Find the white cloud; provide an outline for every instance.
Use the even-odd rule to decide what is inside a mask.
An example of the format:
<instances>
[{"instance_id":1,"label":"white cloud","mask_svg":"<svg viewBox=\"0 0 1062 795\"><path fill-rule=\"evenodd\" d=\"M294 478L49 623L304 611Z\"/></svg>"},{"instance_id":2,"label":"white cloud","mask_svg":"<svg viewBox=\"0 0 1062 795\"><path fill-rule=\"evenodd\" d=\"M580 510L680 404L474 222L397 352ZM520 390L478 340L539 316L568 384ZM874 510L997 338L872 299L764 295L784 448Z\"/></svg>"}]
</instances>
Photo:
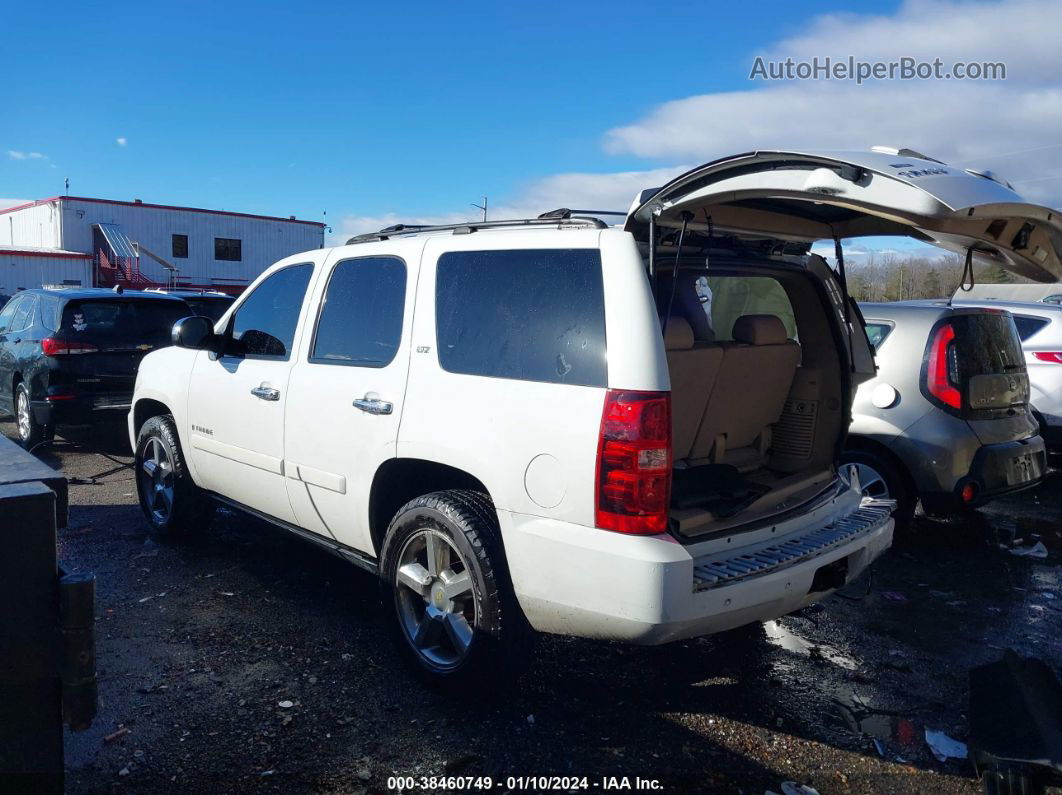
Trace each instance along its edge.
<instances>
[{"instance_id":1,"label":"white cloud","mask_svg":"<svg viewBox=\"0 0 1062 795\"><path fill-rule=\"evenodd\" d=\"M10 159L15 160L49 160L48 156L36 151L29 151L7 150L7 153Z\"/></svg>"},{"instance_id":2,"label":"white cloud","mask_svg":"<svg viewBox=\"0 0 1062 795\"><path fill-rule=\"evenodd\" d=\"M117 137L116 140L117 145L121 147L126 147L128 142L126 137Z\"/></svg>"},{"instance_id":3,"label":"white cloud","mask_svg":"<svg viewBox=\"0 0 1062 795\"><path fill-rule=\"evenodd\" d=\"M489 219L530 218L550 210L565 207L580 210L628 210L635 196L644 188L658 187L687 169L686 165L642 171L600 174L572 173L554 175L531 182L515 195L489 207ZM470 207L467 211L431 214L407 214L389 213L373 216L348 215L338 224L334 242L342 242L354 234L375 231L397 223L416 224L447 224L478 220L482 215L474 208Z\"/></svg>"},{"instance_id":4,"label":"white cloud","mask_svg":"<svg viewBox=\"0 0 1062 795\"><path fill-rule=\"evenodd\" d=\"M963 2L959 0L909 0L891 15L844 13L810 17L799 35L767 43L761 52L747 54L749 69L757 53L769 59L825 57L888 61L906 57L929 61L939 57L948 68L954 61L1004 61L1008 67L1006 81L885 81L862 84L832 81L773 83L750 81L744 90L710 93L666 101L631 123L605 132L602 144L607 153L645 158L649 163L695 163L759 148L810 149L867 149L876 144L911 148L959 166L990 168L1010 180L1029 201L1062 206L1062 50L1055 41L1062 26L1062 4L1054 0L998 0L994 2ZM638 190L659 186L688 167L676 166L609 174L568 173L539 178L500 202L493 196L490 218L527 217L562 205L582 209L627 209ZM450 213L347 216L337 226L336 240L396 223L450 223L476 219L475 209ZM880 240L868 248L881 251L885 243Z\"/></svg>"},{"instance_id":5,"label":"white cloud","mask_svg":"<svg viewBox=\"0 0 1062 795\"><path fill-rule=\"evenodd\" d=\"M804 60L814 56L886 61L908 56L924 61L940 57L947 67L954 61L1004 61L1008 69L1006 81L885 81L862 84L837 81L751 82L748 90L704 94L663 103L637 122L607 131L603 142L607 151L656 159L695 158L703 160L758 148L817 149L864 149L876 144L909 147L957 165L990 167L1009 179L1031 200L1062 204L1062 180L1042 179L1048 173L1062 173L1062 93L1057 76L1062 72L1062 51L1052 40L1062 24L1062 4L1040 0L1016 0L988 3L906 2L893 16L836 14L814 17L803 34L767 46L764 58Z\"/></svg>"}]
</instances>

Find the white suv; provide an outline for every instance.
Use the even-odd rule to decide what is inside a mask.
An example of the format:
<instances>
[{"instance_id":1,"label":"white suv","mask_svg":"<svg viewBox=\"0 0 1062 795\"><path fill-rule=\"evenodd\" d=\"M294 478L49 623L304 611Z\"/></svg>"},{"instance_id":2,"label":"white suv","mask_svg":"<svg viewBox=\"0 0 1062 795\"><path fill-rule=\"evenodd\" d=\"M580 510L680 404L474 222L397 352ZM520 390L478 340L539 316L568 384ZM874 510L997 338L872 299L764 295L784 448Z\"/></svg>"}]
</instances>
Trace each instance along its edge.
<instances>
[{"instance_id":1,"label":"white suv","mask_svg":"<svg viewBox=\"0 0 1062 795\"><path fill-rule=\"evenodd\" d=\"M282 260L260 276L214 328L203 318L185 318L174 328L174 347L149 354L140 367L129 424L142 508L156 533L198 527L215 499L236 506L315 542L381 577L401 647L422 673L450 681L519 662L533 630L653 645L789 614L852 580L891 544L891 505L862 497L858 483L837 474L855 386L875 369L855 305L844 305L842 281L808 247L832 228L841 236L906 232L954 246L959 226L977 241L1000 224L1032 225L1024 243L1041 251L1053 222L1000 184L903 154L850 157L756 152L707 165L639 198L622 229L562 212L538 219L444 227L397 227ZM960 181L983 202L1004 202L1007 215L981 218L976 229L946 201L927 191L938 177L904 176L914 161L951 176L941 184L950 197ZM988 242L1021 272L1060 272L1056 250L1034 258Z\"/></svg>"}]
</instances>

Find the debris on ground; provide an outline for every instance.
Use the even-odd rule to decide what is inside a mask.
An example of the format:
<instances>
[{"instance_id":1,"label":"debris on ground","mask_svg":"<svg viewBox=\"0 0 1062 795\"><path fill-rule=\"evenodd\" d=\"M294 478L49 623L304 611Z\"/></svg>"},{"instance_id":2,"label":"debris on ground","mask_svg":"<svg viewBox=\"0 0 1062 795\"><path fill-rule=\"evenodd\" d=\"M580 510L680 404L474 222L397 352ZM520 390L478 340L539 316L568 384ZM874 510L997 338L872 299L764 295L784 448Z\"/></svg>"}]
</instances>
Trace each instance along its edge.
<instances>
[{"instance_id":1,"label":"debris on ground","mask_svg":"<svg viewBox=\"0 0 1062 795\"><path fill-rule=\"evenodd\" d=\"M886 600L897 603L904 603L908 601L907 597L902 593L895 591L885 591L880 594Z\"/></svg>"},{"instance_id":2,"label":"debris on ground","mask_svg":"<svg viewBox=\"0 0 1062 795\"><path fill-rule=\"evenodd\" d=\"M939 762L946 762L949 758L962 759L967 759L967 745L952 738L942 732L928 729L924 731L926 742L934 756Z\"/></svg>"},{"instance_id":3,"label":"debris on ground","mask_svg":"<svg viewBox=\"0 0 1062 795\"><path fill-rule=\"evenodd\" d=\"M282 709L291 709L294 705L292 701L288 700L283 700L278 702L278 707Z\"/></svg>"},{"instance_id":4,"label":"debris on ground","mask_svg":"<svg viewBox=\"0 0 1062 795\"><path fill-rule=\"evenodd\" d=\"M103 737L103 741L105 744L109 744L130 733L130 729L123 726L115 731Z\"/></svg>"},{"instance_id":5,"label":"debris on ground","mask_svg":"<svg viewBox=\"0 0 1062 795\"><path fill-rule=\"evenodd\" d=\"M1026 547L1014 547L1009 550L1010 554L1015 556L1036 558L1039 559L1044 559L1048 557L1048 550L1042 541L1037 541L1034 545Z\"/></svg>"}]
</instances>

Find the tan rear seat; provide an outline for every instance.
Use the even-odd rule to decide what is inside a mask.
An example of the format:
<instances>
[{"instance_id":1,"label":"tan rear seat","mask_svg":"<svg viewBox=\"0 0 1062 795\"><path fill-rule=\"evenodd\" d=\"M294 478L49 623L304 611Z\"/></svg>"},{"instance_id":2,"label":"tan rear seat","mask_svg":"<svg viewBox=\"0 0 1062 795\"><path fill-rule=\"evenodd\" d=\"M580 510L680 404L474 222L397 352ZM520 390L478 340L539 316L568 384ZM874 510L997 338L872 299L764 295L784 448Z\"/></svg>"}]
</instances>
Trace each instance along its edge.
<instances>
[{"instance_id":1,"label":"tan rear seat","mask_svg":"<svg viewBox=\"0 0 1062 795\"><path fill-rule=\"evenodd\" d=\"M723 359L723 349L718 345L696 342L691 325L684 317L674 316L669 320L665 335L665 347L670 376L672 395L673 445L675 461L688 458Z\"/></svg>"},{"instance_id":2,"label":"tan rear seat","mask_svg":"<svg viewBox=\"0 0 1062 795\"><path fill-rule=\"evenodd\" d=\"M744 315L733 324L734 342L721 344L723 358L689 457L696 463L729 463L744 471L765 465L770 444L770 426L779 420L800 360L800 346L788 339L783 322L774 315Z\"/></svg>"}]
</instances>

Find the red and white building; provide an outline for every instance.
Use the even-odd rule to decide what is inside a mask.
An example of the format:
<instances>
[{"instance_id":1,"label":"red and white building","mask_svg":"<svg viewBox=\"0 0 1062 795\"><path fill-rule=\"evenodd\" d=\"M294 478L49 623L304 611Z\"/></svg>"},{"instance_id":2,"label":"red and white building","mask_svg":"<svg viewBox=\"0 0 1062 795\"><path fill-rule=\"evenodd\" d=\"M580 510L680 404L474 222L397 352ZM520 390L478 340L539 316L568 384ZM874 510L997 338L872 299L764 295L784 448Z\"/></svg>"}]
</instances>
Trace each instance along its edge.
<instances>
[{"instance_id":1,"label":"red and white building","mask_svg":"<svg viewBox=\"0 0 1062 795\"><path fill-rule=\"evenodd\" d=\"M109 287L120 284L131 289L173 286L239 293L264 269L284 256L324 246L325 225L321 222L194 208L70 196L59 196L0 210L0 295L13 295L17 290L46 285L96 286Z\"/></svg>"}]
</instances>

